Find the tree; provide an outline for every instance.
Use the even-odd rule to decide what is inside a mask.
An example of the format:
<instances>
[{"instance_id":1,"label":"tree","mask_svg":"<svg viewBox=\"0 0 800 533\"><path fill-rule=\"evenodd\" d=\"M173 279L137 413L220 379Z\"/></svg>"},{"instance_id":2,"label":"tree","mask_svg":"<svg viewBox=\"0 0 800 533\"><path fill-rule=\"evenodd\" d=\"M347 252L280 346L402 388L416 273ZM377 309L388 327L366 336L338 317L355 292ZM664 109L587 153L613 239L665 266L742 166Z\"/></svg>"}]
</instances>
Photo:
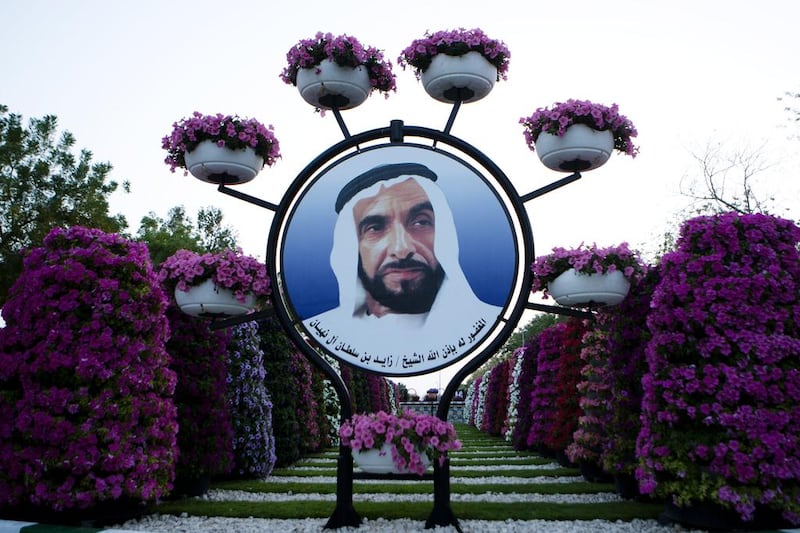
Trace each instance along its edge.
<instances>
[{"instance_id":1,"label":"tree","mask_svg":"<svg viewBox=\"0 0 800 533\"><path fill-rule=\"evenodd\" d=\"M21 115L9 113L7 106L0 104L0 307L5 302L8 290L22 271L22 252L27 248L40 245L44 237L55 227L83 226L96 228L112 233L121 231L128 226L123 215L110 215L108 198L118 187L118 183L108 178L112 168L110 163L92 163L92 152L83 148L77 158L72 152L75 142L74 136L65 130L56 142L57 118L51 114L40 119L31 118L27 127L23 126ZM129 185L125 182L122 188L128 193Z\"/></svg>"},{"instance_id":2,"label":"tree","mask_svg":"<svg viewBox=\"0 0 800 533\"><path fill-rule=\"evenodd\" d=\"M162 219L152 212L142 218L136 239L147 243L153 263L157 265L172 255L178 250L185 249L200 253L209 252L217 252L227 249L235 249L237 245L237 239L235 231L230 227L222 225L223 216L221 210L215 207L199 208L196 225L187 214L183 206L175 206L170 209L166 219Z\"/></svg>"},{"instance_id":3,"label":"tree","mask_svg":"<svg viewBox=\"0 0 800 533\"><path fill-rule=\"evenodd\" d=\"M563 317L554 314L544 313L536 316L523 326L519 328L512 334L498 353L500 359L504 360L511 356L516 349L522 346L533 338L539 333L559 321L563 321Z\"/></svg>"},{"instance_id":4,"label":"tree","mask_svg":"<svg viewBox=\"0 0 800 533\"><path fill-rule=\"evenodd\" d=\"M681 185L681 193L692 199L694 204L690 209L695 214L718 214L731 211L741 214L768 213L775 198L771 196L760 195L755 191L756 177L772 166L764 159L763 146L753 149L725 149L721 143L709 143L702 154L694 153L692 155L701 168L701 178L689 178L685 177Z\"/></svg>"},{"instance_id":5,"label":"tree","mask_svg":"<svg viewBox=\"0 0 800 533\"><path fill-rule=\"evenodd\" d=\"M789 119L794 122L800 122L800 107L795 107L792 105L786 105L785 110L793 116ZM779 97L778 100L781 101L792 99L800 102L800 92L794 93L787 91L784 97Z\"/></svg>"}]
</instances>

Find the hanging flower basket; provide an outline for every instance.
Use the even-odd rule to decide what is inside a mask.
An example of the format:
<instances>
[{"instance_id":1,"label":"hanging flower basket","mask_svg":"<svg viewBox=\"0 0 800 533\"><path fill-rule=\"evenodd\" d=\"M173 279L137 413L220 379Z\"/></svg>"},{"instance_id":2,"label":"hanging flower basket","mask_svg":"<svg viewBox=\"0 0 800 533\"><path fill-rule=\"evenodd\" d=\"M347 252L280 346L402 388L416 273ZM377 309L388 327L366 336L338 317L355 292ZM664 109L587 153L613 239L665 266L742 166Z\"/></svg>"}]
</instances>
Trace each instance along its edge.
<instances>
[{"instance_id":1,"label":"hanging flower basket","mask_svg":"<svg viewBox=\"0 0 800 533\"><path fill-rule=\"evenodd\" d=\"M367 69L362 65L354 67L340 66L331 60L325 60L316 66L301 69L297 72L296 85L303 99L308 103L316 107L331 108L335 105L339 108L344 110L358 106L366 100L372 90Z\"/></svg>"},{"instance_id":2,"label":"hanging flower basket","mask_svg":"<svg viewBox=\"0 0 800 533\"><path fill-rule=\"evenodd\" d=\"M252 148L232 149L222 146L211 140L207 140L200 143L192 151L185 154L185 161L186 169L195 177L204 182L218 184L241 184L253 180L263 166L263 158L257 155Z\"/></svg>"},{"instance_id":3,"label":"hanging flower basket","mask_svg":"<svg viewBox=\"0 0 800 533\"><path fill-rule=\"evenodd\" d=\"M436 100L449 103L460 101L464 103L473 102L484 98L492 89L496 81L507 78L508 65L510 53L503 42L491 39L480 29L467 30L460 28L456 30L441 31L425 34L423 38L414 40L402 53L397 62L404 68L410 66L428 94Z\"/></svg>"},{"instance_id":4,"label":"hanging flower basket","mask_svg":"<svg viewBox=\"0 0 800 533\"><path fill-rule=\"evenodd\" d=\"M544 165L551 170L572 172L593 170L605 164L611 156L614 146L613 133L609 130L598 131L582 124L576 124L567 128L563 136L545 132L541 133L535 144L539 158Z\"/></svg>"},{"instance_id":5,"label":"hanging flower basket","mask_svg":"<svg viewBox=\"0 0 800 533\"><path fill-rule=\"evenodd\" d=\"M270 282L266 272L266 266L253 257L243 255L240 250L227 250L217 253L200 254L187 250L179 250L162 263L158 275L160 280L174 294L176 303L183 312L193 316L205 318L219 318L243 314L266 304L266 300L270 292Z\"/></svg>"},{"instance_id":6,"label":"hanging flower basket","mask_svg":"<svg viewBox=\"0 0 800 533\"><path fill-rule=\"evenodd\" d=\"M394 445L385 443L380 448L364 449L357 451L354 455L354 461L361 470L368 473L385 474L389 473L398 474L405 474L410 472L408 465L400 469L393 461L393 455ZM428 470L430 466L430 460L424 451L418 450L416 452L422 464L422 472Z\"/></svg>"},{"instance_id":7,"label":"hanging flower basket","mask_svg":"<svg viewBox=\"0 0 800 533\"><path fill-rule=\"evenodd\" d=\"M622 272L617 270L612 272L588 274L578 272L573 268L562 273L554 280L548 284L547 288L549 293L559 305L571 307L589 307L609 305L615 305L621 302L627 295L630 288L630 283L625 277Z\"/></svg>"},{"instance_id":8,"label":"hanging flower basket","mask_svg":"<svg viewBox=\"0 0 800 533\"><path fill-rule=\"evenodd\" d=\"M162 148L168 152L165 162L173 173L179 167L186 169L184 175L190 174L205 182L219 184L240 184L252 180L264 166L272 166L280 156L279 143L273 132L273 126L265 126L256 120L221 114L209 115L194 112L191 118L184 118L174 124L171 134L162 139Z\"/></svg>"},{"instance_id":9,"label":"hanging flower basket","mask_svg":"<svg viewBox=\"0 0 800 533\"><path fill-rule=\"evenodd\" d=\"M543 291L545 298L552 297L561 305L573 307L580 307L617 304L623 300L629 291L631 282L637 280L646 272L646 268L638 257L638 253L629 249L626 242L617 246L601 248L594 244L590 246L581 245L574 249L554 248L550 254L538 257L532 266L533 275L532 292Z\"/></svg>"},{"instance_id":10,"label":"hanging flower basket","mask_svg":"<svg viewBox=\"0 0 800 533\"><path fill-rule=\"evenodd\" d=\"M432 460L438 460L440 465L444 463L448 451L460 450L461 443L458 439L453 425L434 416L406 411L399 415L379 411L378 413L357 414L342 424L339 433L343 444L350 447L354 452L354 459L363 470L374 473L401 472L423 475ZM392 463L391 471L385 463ZM362 456L362 452L376 452L367 454Z\"/></svg>"},{"instance_id":11,"label":"hanging flower basket","mask_svg":"<svg viewBox=\"0 0 800 533\"><path fill-rule=\"evenodd\" d=\"M390 91L396 91L396 83L390 62L384 61L382 52L376 48L363 46L356 38L347 35L335 36L329 33L318 32L314 39L302 39L289 50L286 57L288 63L279 76L285 83L296 86L304 100L318 109L350 109L363 103L372 92L376 90L384 93L387 98Z\"/></svg>"},{"instance_id":12,"label":"hanging flower basket","mask_svg":"<svg viewBox=\"0 0 800 533\"><path fill-rule=\"evenodd\" d=\"M430 65L426 71L421 73L420 79L426 92L435 99L444 102L452 102L457 99L465 103L476 101L488 95L494 85L497 75L497 69L478 52L469 52L461 56L451 56L444 54L439 54L433 57Z\"/></svg>"},{"instance_id":13,"label":"hanging flower basket","mask_svg":"<svg viewBox=\"0 0 800 533\"><path fill-rule=\"evenodd\" d=\"M566 102L559 102L548 108L539 108L529 117L521 117L520 122L525 128L523 132L526 142L531 150L537 152L543 164L553 170L571 172L592 170L606 163L614 149L635 158L639 148L633 145L632 138L637 136L637 131L629 119L618 112L618 107L615 103L610 107L585 101L571 99Z\"/></svg>"},{"instance_id":14,"label":"hanging flower basket","mask_svg":"<svg viewBox=\"0 0 800 533\"><path fill-rule=\"evenodd\" d=\"M237 298L232 290L217 286L210 278L197 285L191 286L185 291L175 288L174 293L175 300L181 311L191 316L206 318L220 318L239 315L248 313L255 307L256 299L252 293L246 293L242 302Z\"/></svg>"}]
</instances>

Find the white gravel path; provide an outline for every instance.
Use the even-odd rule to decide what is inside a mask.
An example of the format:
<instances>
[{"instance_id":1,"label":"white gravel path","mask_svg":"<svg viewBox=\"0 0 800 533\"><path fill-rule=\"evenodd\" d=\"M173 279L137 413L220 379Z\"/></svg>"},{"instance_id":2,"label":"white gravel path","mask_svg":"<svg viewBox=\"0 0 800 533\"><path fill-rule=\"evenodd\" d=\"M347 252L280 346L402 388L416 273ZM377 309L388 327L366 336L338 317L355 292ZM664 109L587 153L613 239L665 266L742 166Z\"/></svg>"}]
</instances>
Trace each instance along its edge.
<instances>
[{"instance_id":1,"label":"white gravel path","mask_svg":"<svg viewBox=\"0 0 800 533\"><path fill-rule=\"evenodd\" d=\"M625 500L614 493L572 494L500 493L487 492L480 494L465 494L451 493L451 502L489 502L512 503L516 502L537 503L599 503L620 502ZM328 493L258 493L245 491L212 489L204 495L196 498L200 500L213 501L283 502L290 501L336 501L336 495ZM377 493L354 493L353 502L433 502L433 494L399 494Z\"/></svg>"},{"instance_id":2,"label":"white gravel path","mask_svg":"<svg viewBox=\"0 0 800 533\"><path fill-rule=\"evenodd\" d=\"M556 477L546 476L524 477L489 476L477 477L463 477L451 476L451 484L459 483L466 484L524 484L547 483L574 483L584 481L583 476L560 476ZM337 478L329 476L278 476L267 478L265 481L272 483L335 483ZM418 483L418 481L412 480L356 480L355 483L376 483L380 484L395 483Z\"/></svg>"},{"instance_id":3,"label":"white gravel path","mask_svg":"<svg viewBox=\"0 0 800 533\"><path fill-rule=\"evenodd\" d=\"M127 522L120 527L139 531L169 533L253 533L257 532L304 533L321 533L327 531L345 533L457 533L456 529L451 526L426 529L423 522L405 519L399 520L364 520L359 528L345 527L334 530L323 529L327 519L282 520L249 518L245 519L228 519L216 517L200 517L160 515L151 515L140 520ZM634 520L630 522L593 520L581 521L508 520L504 521L460 520L460 526L464 533L530 533L534 532L565 533L704 533L700 530L689 530L674 526L662 526L654 520Z\"/></svg>"}]
</instances>

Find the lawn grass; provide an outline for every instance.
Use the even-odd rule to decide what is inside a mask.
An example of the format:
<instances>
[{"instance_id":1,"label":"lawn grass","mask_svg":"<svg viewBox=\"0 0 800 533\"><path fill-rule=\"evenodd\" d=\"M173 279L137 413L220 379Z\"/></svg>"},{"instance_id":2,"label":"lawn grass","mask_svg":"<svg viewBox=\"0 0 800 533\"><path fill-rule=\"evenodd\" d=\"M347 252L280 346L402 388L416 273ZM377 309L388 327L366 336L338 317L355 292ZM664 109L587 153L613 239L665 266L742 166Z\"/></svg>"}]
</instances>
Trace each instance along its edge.
<instances>
[{"instance_id":1,"label":"lawn grass","mask_svg":"<svg viewBox=\"0 0 800 533\"><path fill-rule=\"evenodd\" d=\"M474 478L480 478L490 476L502 475L508 477L527 478L544 477L577 476L581 474L578 468L557 467L553 468L532 470L528 469L481 470L471 470L451 469L451 477ZM302 477L331 476L336 476L336 468L325 469L303 470L288 468L277 469L273 472L273 476L283 477L287 476Z\"/></svg>"},{"instance_id":2,"label":"lawn grass","mask_svg":"<svg viewBox=\"0 0 800 533\"><path fill-rule=\"evenodd\" d=\"M470 494L500 493L507 494L513 493L528 494L588 494L613 492L614 488L611 484L580 482L576 483L520 484L473 484L451 483L451 493ZM248 480L216 482L212 484L211 489L234 490L256 493L334 494L336 490L336 480L332 479L330 483L309 483L291 482L293 483ZM378 482L367 482L354 481L353 493L412 494L433 494L433 483L404 483L382 484Z\"/></svg>"},{"instance_id":3,"label":"lawn grass","mask_svg":"<svg viewBox=\"0 0 800 533\"><path fill-rule=\"evenodd\" d=\"M646 504L626 501L600 504L582 504L532 503L520 502L510 503L482 502L478 505L470 502L455 502L450 505L458 519L503 520L511 518L518 520L592 520L596 519L629 521L635 519L655 519L663 510L663 504ZM166 501L153 509L156 513L177 515L183 513L195 516L218 516L236 518L268 518L272 519L309 518L329 518L334 509L336 503L325 501L270 502L211 502L203 500ZM353 507L361 517L370 518L426 520L432 509L432 502L403 502L402 506L392 502L356 502Z\"/></svg>"}]
</instances>

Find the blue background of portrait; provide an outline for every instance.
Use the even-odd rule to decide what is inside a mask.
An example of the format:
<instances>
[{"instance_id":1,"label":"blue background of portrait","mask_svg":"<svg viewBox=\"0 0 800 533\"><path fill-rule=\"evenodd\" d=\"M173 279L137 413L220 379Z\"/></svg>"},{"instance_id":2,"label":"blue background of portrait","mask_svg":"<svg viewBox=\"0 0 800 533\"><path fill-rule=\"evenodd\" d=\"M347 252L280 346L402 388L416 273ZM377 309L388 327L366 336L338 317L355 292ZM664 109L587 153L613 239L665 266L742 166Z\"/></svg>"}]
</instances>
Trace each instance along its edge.
<instances>
[{"instance_id":1,"label":"blue background of portrait","mask_svg":"<svg viewBox=\"0 0 800 533\"><path fill-rule=\"evenodd\" d=\"M364 151L337 161L322 171L306 189L287 222L282 253L282 270L286 289L291 305L301 320L338 306L338 286L329 261L333 240L333 231L337 216L333 206L341 188L355 176L377 165L410 161L426 165L438 175L437 184L443 192L451 209L458 233L460 262L464 273L477 296L486 303L505 307L510 296L517 262L513 229L502 203L476 170L453 156L424 147L398 145Z\"/></svg>"}]
</instances>

